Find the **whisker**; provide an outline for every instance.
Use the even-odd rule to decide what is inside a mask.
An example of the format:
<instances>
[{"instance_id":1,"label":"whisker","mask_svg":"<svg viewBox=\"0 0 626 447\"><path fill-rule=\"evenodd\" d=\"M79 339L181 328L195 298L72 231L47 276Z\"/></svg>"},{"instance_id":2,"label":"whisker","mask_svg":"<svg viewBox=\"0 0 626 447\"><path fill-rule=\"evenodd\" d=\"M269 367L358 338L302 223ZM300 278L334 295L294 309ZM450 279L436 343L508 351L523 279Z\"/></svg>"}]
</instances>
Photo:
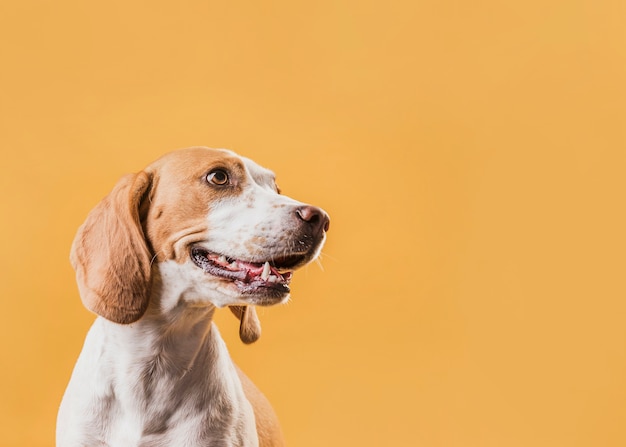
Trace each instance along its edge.
<instances>
[{"instance_id":1,"label":"whisker","mask_svg":"<svg viewBox=\"0 0 626 447\"><path fill-rule=\"evenodd\" d=\"M319 257L323 257L331 259L333 261L337 262L338 260L338 259L330 255L329 255L323 251L321 251Z\"/></svg>"},{"instance_id":2,"label":"whisker","mask_svg":"<svg viewBox=\"0 0 626 447\"><path fill-rule=\"evenodd\" d=\"M321 261L321 255L315 259L315 262L319 267L322 272L324 272L324 268Z\"/></svg>"}]
</instances>

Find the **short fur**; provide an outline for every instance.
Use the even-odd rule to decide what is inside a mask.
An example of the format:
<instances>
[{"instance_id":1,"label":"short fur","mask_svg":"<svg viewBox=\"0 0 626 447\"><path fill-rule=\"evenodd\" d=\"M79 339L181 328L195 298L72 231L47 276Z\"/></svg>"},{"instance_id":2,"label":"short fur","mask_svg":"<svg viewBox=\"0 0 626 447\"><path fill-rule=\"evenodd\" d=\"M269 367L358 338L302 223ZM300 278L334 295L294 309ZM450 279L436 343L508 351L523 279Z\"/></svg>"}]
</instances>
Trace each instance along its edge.
<instances>
[{"instance_id":1,"label":"short fur","mask_svg":"<svg viewBox=\"0 0 626 447\"><path fill-rule=\"evenodd\" d=\"M250 160L228 151L196 147L170 153L136 174L124 176L88 216L76 235L70 254L83 304L98 315L89 333L58 412L57 447L90 446L132 447L137 446L250 446L275 447L285 445L278 421L267 399L233 363L212 319L216 308L227 306L240 321L240 339L247 344L257 340L262 330L254 306L282 303L288 299L288 287L272 285L270 279L288 284L288 275L278 264L290 259L289 270L296 269L316 258L322 248L329 221L326 212L278 194L273 174ZM204 267L210 257L235 261L223 270L251 268L245 280L235 281ZM228 174L228 184L212 184L209 174L217 169ZM255 266L267 261L273 264L270 277L260 275ZM195 246L208 253L205 261L192 259Z\"/></svg>"}]
</instances>

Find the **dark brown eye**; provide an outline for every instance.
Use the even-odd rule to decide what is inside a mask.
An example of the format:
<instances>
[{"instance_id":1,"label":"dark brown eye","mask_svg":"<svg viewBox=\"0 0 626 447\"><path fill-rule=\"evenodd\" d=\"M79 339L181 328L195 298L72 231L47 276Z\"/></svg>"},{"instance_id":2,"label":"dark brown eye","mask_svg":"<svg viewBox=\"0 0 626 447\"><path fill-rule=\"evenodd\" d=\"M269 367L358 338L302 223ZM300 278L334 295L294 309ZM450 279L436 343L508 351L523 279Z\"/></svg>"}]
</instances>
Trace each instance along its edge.
<instances>
[{"instance_id":1,"label":"dark brown eye","mask_svg":"<svg viewBox=\"0 0 626 447\"><path fill-rule=\"evenodd\" d=\"M221 169L217 169L210 171L206 178L207 182L216 185L221 186L226 185L229 181L229 177L227 172Z\"/></svg>"}]
</instances>

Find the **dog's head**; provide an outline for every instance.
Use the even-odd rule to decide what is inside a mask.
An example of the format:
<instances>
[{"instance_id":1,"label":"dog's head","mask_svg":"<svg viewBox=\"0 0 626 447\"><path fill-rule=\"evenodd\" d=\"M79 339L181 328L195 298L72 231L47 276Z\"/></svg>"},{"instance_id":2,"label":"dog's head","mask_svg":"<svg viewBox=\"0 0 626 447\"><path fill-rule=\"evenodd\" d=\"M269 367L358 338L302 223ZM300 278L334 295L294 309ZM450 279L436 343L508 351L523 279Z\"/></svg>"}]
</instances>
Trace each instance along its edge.
<instances>
[{"instance_id":1,"label":"dog's head","mask_svg":"<svg viewBox=\"0 0 626 447\"><path fill-rule=\"evenodd\" d=\"M329 217L322 209L301 203L280 194L272 172L230 151L195 147L167 154L138 173L123 177L108 196L91 212L77 234L72 247L71 257L83 301L87 308L116 323L129 324L141 318L149 304L155 266L161 268L161 287L180 292L181 299L197 304L210 303L218 307L229 306L248 328L257 324L252 306L277 304L287 300L293 271L315 259L321 250L329 224ZM254 341L254 336L242 334L244 341Z\"/></svg>"}]
</instances>

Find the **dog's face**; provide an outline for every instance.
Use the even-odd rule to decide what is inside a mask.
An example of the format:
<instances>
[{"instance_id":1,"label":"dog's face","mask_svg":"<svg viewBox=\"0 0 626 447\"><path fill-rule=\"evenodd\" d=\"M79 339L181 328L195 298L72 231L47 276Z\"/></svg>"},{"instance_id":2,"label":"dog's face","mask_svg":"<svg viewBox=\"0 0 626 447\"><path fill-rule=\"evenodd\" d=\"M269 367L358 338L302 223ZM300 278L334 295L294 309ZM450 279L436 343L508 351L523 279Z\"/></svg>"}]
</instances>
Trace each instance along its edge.
<instances>
[{"instance_id":1,"label":"dog's face","mask_svg":"<svg viewBox=\"0 0 626 447\"><path fill-rule=\"evenodd\" d=\"M321 249L330 220L323 210L296 201L279 193L273 173L252 161L229 151L193 148L168 154L145 170L153 176L155 184L144 203L143 224L152 250L160 262L175 261L180 280L190 283L186 296L195 300L208 299L217 306L240 304L269 305L284 301L289 296L289 285L293 271L314 259Z\"/></svg>"},{"instance_id":2,"label":"dog's face","mask_svg":"<svg viewBox=\"0 0 626 447\"><path fill-rule=\"evenodd\" d=\"M155 265L162 268L162 287L177 287L183 300L211 303L219 307L237 305L270 305L282 302L288 298L292 271L316 259L321 250L329 224L329 217L322 209L301 203L279 193L273 173L250 160L229 151L204 148L190 148L167 154L137 174L124 177L113 190L90 214L76 236L72 249L72 262L76 270L81 297L88 308L117 323L130 323L141 317L147 308Z\"/></svg>"}]
</instances>

